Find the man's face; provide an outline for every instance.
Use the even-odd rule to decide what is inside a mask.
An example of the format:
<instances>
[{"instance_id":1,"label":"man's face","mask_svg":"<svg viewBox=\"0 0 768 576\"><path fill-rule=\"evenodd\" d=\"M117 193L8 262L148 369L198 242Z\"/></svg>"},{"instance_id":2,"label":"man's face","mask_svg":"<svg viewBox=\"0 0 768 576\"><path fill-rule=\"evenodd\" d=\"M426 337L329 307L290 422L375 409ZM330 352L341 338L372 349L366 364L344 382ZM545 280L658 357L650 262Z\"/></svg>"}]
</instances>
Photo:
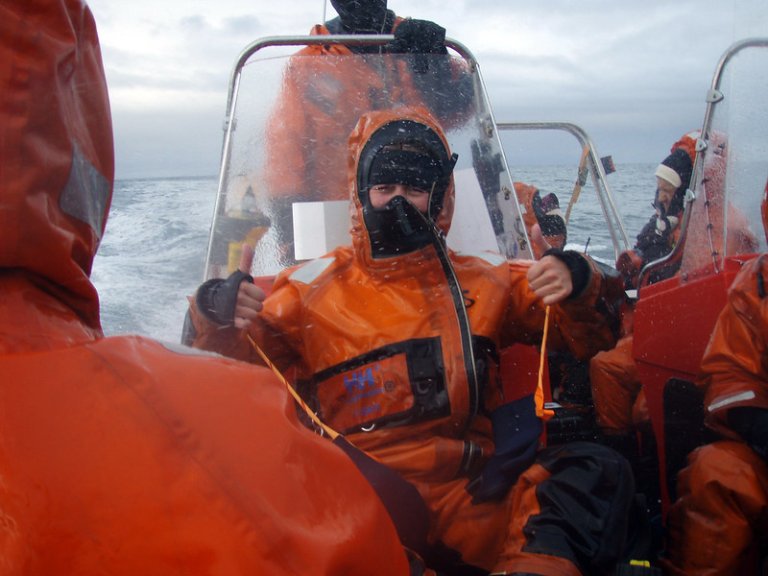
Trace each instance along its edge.
<instances>
[{"instance_id":1,"label":"man's face","mask_svg":"<svg viewBox=\"0 0 768 576\"><path fill-rule=\"evenodd\" d=\"M430 197L428 191L408 185L400 184L378 184L371 187L369 191L369 198L371 206L376 210L384 209L389 201L396 196L401 196L408 200L417 210L426 215L428 211Z\"/></svg>"},{"instance_id":2,"label":"man's face","mask_svg":"<svg viewBox=\"0 0 768 576\"><path fill-rule=\"evenodd\" d=\"M656 177L657 183L657 200L658 204L663 206L665 211L668 211L672 200L677 189L674 185L659 177Z\"/></svg>"}]
</instances>

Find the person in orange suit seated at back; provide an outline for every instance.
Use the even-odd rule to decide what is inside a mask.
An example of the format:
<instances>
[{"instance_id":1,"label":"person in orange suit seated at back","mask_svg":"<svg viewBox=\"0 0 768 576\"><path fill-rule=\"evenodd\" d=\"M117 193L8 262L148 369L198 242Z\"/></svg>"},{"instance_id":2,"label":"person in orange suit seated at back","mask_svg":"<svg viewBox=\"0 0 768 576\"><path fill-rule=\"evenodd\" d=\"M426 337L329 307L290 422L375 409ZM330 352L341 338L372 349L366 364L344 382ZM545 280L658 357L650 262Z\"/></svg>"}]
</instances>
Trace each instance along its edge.
<instances>
[{"instance_id":1,"label":"person in orange suit seated at back","mask_svg":"<svg viewBox=\"0 0 768 576\"><path fill-rule=\"evenodd\" d=\"M567 240L567 233L566 224L562 214L557 196L553 193L549 193L542 197L540 190L533 185L515 181L513 185L522 212L523 222L529 239L531 238L533 226L538 224L547 245L552 248L564 250ZM538 244L532 244L535 251L534 256L537 260L543 255Z\"/></svg>"},{"instance_id":2,"label":"person in orange suit seated at back","mask_svg":"<svg viewBox=\"0 0 768 576\"><path fill-rule=\"evenodd\" d=\"M596 420L607 441L633 460L636 449L635 427L649 421L634 360L632 356L632 305L627 305L624 310L622 325L622 337L613 349L597 353L591 360L589 372ZM669 155L658 165L656 172L657 190L653 204L655 212L638 235L634 250L620 254L616 267L624 275L626 288L636 288L637 275L644 264L666 255L673 249L678 237L685 193L690 185L697 133L693 132L684 136L674 144ZM674 274L677 269L667 268L663 275L654 277L650 281L659 281Z\"/></svg>"},{"instance_id":3,"label":"person in orange suit seated at back","mask_svg":"<svg viewBox=\"0 0 768 576\"><path fill-rule=\"evenodd\" d=\"M424 106L445 123L460 125L469 117L474 92L472 76L465 70L460 60L449 58L445 43L446 30L434 22L398 16L387 8L387 0L330 0L339 16L312 28L310 35L392 34L395 40L383 45L354 45L328 44L308 45L291 57L283 75L282 86L266 128L266 158L263 178L264 200L280 243L289 251L292 244L291 206L294 201L311 201L346 200L345 155L347 137L362 113L372 110L382 110L405 105Z\"/></svg>"}]
</instances>

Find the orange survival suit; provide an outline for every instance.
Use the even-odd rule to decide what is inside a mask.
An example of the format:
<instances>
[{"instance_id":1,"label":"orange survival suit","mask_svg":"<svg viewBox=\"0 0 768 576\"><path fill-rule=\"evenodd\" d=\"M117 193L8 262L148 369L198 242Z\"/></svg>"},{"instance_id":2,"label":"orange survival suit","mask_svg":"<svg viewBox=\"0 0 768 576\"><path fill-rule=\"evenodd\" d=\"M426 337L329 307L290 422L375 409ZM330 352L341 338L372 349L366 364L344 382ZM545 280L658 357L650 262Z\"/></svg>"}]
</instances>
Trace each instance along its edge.
<instances>
[{"instance_id":1,"label":"orange survival suit","mask_svg":"<svg viewBox=\"0 0 768 576\"><path fill-rule=\"evenodd\" d=\"M699 383L705 390L704 405L707 425L722 436L723 440L700 447L689 456L688 466L678 476L678 498L668 514L669 532L666 564L670 574L720 576L756 573L759 550L766 550L768 527L768 438L766 425L768 412L768 303L766 288L768 276L768 258L763 255L747 263L732 282L726 305L719 317L702 361L702 377ZM764 225L768 232L768 186L763 204Z\"/></svg>"},{"instance_id":2,"label":"orange survival suit","mask_svg":"<svg viewBox=\"0 0 768 576\"><path fill-rule=\"evenodd\" d=\"M88 278L111 200L114 165L109 103L94 20L83 0L9 0L0 4L0 466L0 574L26 575L105 574L130 576L280 574L409 574L408 563L386 511L369 485L341 450L302 427L282 386L264 369L139 337L102 338L97 292Z\"/></svg>"},{"instance_id":3,"label":"orange survival suit","mask_svg":"<svg viewBox=\"0 0 768 576\"><path fill-rule=\"evenodd\" d=\"M472 95L472 77L460 66L459 61L449 61L447 56L434 57L426 70L414 72L411 59L415 57L393 52L389 46L366 51L362 48L354 52L344 45L309 45L291 57L283 76L283 84L266 129L267 152L263 182L266 186L266 197L277 203L279 213L290 214L289 203L298 198L305 200L342 200L346 198L345 167L347 138L360 116L367 111L418 105L426 106L446 122L460 123L466 119ZM334 19L325 25L317 25L312 28L310 35L349 34ZM385 29L391 34L406 20L397 16L390 10L386 16Z\"/></svg>"},{"instance_id":4,"label":"orange survival suit","mask_svg":"<svg viewBox=\"0 0 768 576\"><path fill-rule=\"evenodd\" d=\"M609 573L622 546L623 528L594 517L595 510L621 509L626 520L627 464L604 447L568 447L545 451L501 500L473 504L466 485L494 450L487 412L501 402L496 374L497 350L513 342L539 343L544 325L545 308L528 286L526 274L530 262L510 262L495 253L459 254L446 249L442 236L448 233L454 205L453 178L446 176L445 193L430 215L440 232L412 249L379 254L384 241L373 233L364 204L368 191L358 188L370 151L381 134L395 135L413 129L437 141L442 155L450 156L443 132L424 110L401 109L364 114L350 137L348 184L351 197L352 245L338 248L326 256L289 269L279 275L260 315L246 331L215 324L193 298L191 314L198 335L194 345L255 362L259 360L246 336L252 337L279 367L298 366L297 388L325 422L345 434L350 441L396 470L417 487L429 507L431 518L430 542L459 553L461 561L486 570L551 574ZM618 277L611 283L591 260L575 255L587 271L583 291L551 311L551 346L568 346L580 357L613 343L610 288L622 292ZM554 496L565 483L576 498ZM614 541L600 548L594 543L608 533ZM599 559L598 547L615 557Z\"/></svg>"}]
</instances>

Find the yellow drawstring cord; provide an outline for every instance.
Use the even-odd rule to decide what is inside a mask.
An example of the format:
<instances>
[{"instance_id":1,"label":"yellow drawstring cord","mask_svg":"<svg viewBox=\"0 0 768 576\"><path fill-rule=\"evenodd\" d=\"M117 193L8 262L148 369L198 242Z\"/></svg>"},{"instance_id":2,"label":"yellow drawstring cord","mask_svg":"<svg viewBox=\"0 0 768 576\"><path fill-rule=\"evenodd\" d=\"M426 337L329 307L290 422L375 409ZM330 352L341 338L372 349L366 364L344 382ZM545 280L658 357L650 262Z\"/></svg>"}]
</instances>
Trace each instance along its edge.
<instances>
[{"instance_id":1,"label":"yellow drawstring cord","mask_svg":"<svg viewBox=\"0 0 768 576\"><path fill-rule=\"evenodd\" d=\"M540 348L540 359L538 375L538 380L534 398L535 404L535 412L537 417L546 421L550 419L554 415L554 411L549 409L544 408L545 401L544 396L543 381L546 356L546 346L548 335L550 308L547 304L545 311L544 330L543 328L542 342Z\"/></svg>"},{"instance_id":2,"label":"yellow drawstring cord","mask_svg":"<svg viewBox=\"0 0 768 576\"><path fill-rule=\"evenodd\" d=\"M249 334L246 331L246 335L251 345L265 363L285 386L294 399L310 418L325 434L329 436L331 440L335 440L340 434L328 426L313 412L275 365L271 361Z\"/></svg>"}]
</instances>

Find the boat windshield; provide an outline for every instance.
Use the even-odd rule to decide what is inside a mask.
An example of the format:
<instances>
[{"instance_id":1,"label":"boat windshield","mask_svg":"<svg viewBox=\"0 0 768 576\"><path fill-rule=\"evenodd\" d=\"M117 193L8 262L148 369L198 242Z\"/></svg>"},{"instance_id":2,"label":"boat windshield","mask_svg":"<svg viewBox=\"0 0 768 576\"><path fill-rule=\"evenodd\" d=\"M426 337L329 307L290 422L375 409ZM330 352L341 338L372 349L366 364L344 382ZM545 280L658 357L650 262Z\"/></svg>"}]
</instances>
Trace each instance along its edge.
<instances>
[{"instance_id":1,"label":"boat windshield","mask_svg":"<svg viewBox=\"0 0 768 576\"><path fill-rule=\"evenodd\" d=\"M680 278L683 282L721 271L727 257L762 252L767 249L760 208L768 174L768 111L764 99L768 91L768 44L766 40L737 43L723 56L713 81L700 147L693 181L694 199L684 244Z\"/></svg>"},{"instance_id":2,"label":"boat windshield","mask_svg":"<svg viewBox=\"0 0 768 576\"><path fill-rule=\"evenodd\" d=\"M447 245L459 251L493 250L510 257L531 257L524 225L478 68L470 54L453 49L448 55L404 55L348 52L332 45L337 37L323 37L326 47L312 46L297 49L298 40L288 47L270 38L247 51L233 73L217 201L207 256L206 278L226 276L237 267L241 244L247 242L255 246L253 276L270 276L299 261L319 257L339 245L349 243L349 200L347 158L347 138L363 112L417 105L426 106L445 129L452 151L459 155L455 171L456 207ZM306 42L317 41L317 37L306 37Z\"/></svg>"}]
</instances>

